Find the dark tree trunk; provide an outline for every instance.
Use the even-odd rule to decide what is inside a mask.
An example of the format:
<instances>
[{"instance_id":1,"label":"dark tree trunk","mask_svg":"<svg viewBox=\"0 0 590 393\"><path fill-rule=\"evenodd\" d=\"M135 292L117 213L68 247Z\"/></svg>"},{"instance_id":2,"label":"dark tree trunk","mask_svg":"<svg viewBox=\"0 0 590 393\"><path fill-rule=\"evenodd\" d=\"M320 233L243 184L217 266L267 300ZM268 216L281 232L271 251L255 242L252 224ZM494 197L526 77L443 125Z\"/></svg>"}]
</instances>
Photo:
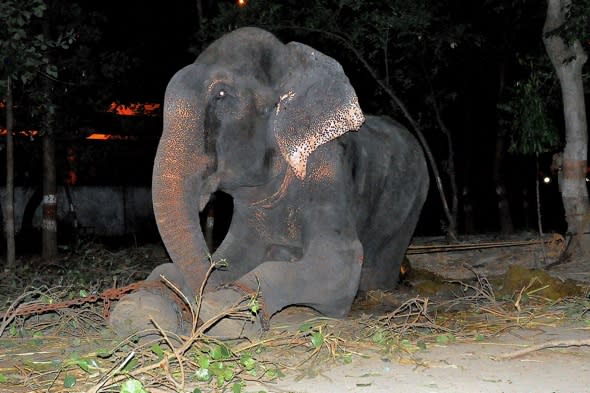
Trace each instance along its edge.
<instances>
[{"instance_id":1,"label":"dark tree trunk","mask_svg":"<svg viewBox=\"0 0 590 393\"><path fill-rule=\"evenodd\" d=\"M590 256L590 236L583 234L588 230L590 219L590 210L588 194L585 181L585 177L587 169L587 123L582 74L582 68L588 58L579 40L575 40L569 44L555 32L565 23L567 12L571 4L571 0L548 0L547 14L543 31L543 39L547 53L556 71L561 87L565 125L565 136L566 142L563 154L563 163L559 176L559 184L562 197L569 234L573 236L570 245L570 249L574 254L581 253L586 256Z\"/></svg>"},{"instance_id":2,"label":"dark tree trunk","mask_svg":"<svg viewBox=\"0 0 590 393\"><path fill-rule=\"evenodd\" d=\"M447 236L450 241L457 241L457 229L458 207L458 191L456 179L455 160L454 146L451 133L442 118L438 104L435 97L433 89L431 89L432 103L438 125L442 133L444 134L447 141L447 161L444 169L448 176L451 189L451 202L450 217L447 230Z\"/></svg>"},{"instance_id":3,"label":"dark tree trunk","mask_svg":"<svg viewBox=\"0 0 590 393\"><path fill-rule=\"evenodd\" d=\"M508 198L507 190L502 171L507 150L506 147L506 130L502 128L499 122L499 118L497 115L497 125L494 160L493 167L493 179L495 190L499 219L500 231L503 233L514 233L514 228L510 210L510 204ZM501 62L499 72L499 83L497 100L500 101L504 90L505 78L505 69L504 62Z\"/></svg>"},{"instance_id":4,"label":"dark tree trunk","mask_svg":"<svg viewBox=\"0 0 590 393\"><path fill-rule=\"evenodd\" d=\"M7 129L6 144L6 190L5 213L5 231L7 247L6 264L5 269L13 269L16 264L15 237L14 204L14 152L13 133L14 125L13 108L12 85L10 75L7 79L6 106L6 125Z\"/></svg>"},{"instance_id":5,"label":"dark tree trunk","mask_svg":"<svg viewBox=\"0 0 590 393\"><path fill-rule=\"evenodd\" d=\"M198 24L198 28L199 30L202 29L203 12L202 1L203 0L196 0L197 20Z\"/></svg>"},{"instance_id":6,"label":"dark tree trunk","mask_svg":"<svg viewBox=\"0 0 590 393\"><path fill-rule=\"evenodd\" d=\"M496 136L495 152L493 170L493 178L495 190L497 206L499 215L499 219L500 231L503 233L513 233L514 229L507 192L507 189L502 174L502 170L506 153L505 140L506 142L506 135L502 130L498 129Z\"/></svg>"},{"instance_id":7,"label":"dark tree trunk","mask_svg":"<svg viewBox=\"0 0 590 393\"><path fill-rule=\"evenodd\" d=\"M474 126L473 117L473 104L475 101L475 95L473 94L471 81L472 79L470 73L464 80L465 97L463 115L463 124L464 132L462 136L462 140L467 148L464 152L464 156L462 168L462 183L461 200L463 216L463 229L464 233L469 234L475 233L476 229L474 214L474 204L472 192L470 185L470 175L473 151L471 147L473 146L473 131Z\"/></svg>"},{"instance_id":8,"label":"dark tree trunk","mask_svg":"<svg viewBox=\"0 0 590 393\"><path fill-rule=\"evenodd\" d=\"M46 107L43 124L42 151L43 180L42 217L42 258L47 261L54 260L57 256L57 205L55 155L55 141L54 137L55 115L55 111L51 109L54 105L54 98L52 82L46 76L43 85L45 91ZM43 35L48 39L52 37L51 26L51 15L48 14L43 24ZM51 62L51 53L47 53Z\"/></svg>"},{"instance_id":9,"label":"dark tree trunk","mask_svg":"<svg viewBox=\"0 0 590 393\"><path fill-rule=\"evenodd\" d=\"M42 216L42 258L45 260L52 260L56 258L57 254L57 208L56 185L55 156L55 140L52 132L47 132L43 137L42 149L43 147L43 183Z\"/></svg>"}]
</instances>

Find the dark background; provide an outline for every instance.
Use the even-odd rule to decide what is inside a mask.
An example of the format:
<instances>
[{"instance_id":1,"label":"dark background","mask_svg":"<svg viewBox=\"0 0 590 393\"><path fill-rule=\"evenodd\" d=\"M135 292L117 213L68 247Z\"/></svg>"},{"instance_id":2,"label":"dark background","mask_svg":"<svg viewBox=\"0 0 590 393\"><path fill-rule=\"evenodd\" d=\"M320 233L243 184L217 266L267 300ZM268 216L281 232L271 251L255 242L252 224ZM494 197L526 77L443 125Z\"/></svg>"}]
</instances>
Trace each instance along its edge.
<instances>
[{"instance_id":1,"label":"dark background","mask_svg":"<svg viewBox=\"0 0 590 393\"><path fill-rule=\"evenodd\" d=\"M152 162L161 128L161 115L125 117L105 112L109 102L130 103L162 103L167 82L176 71L194 60L199 50L223 31L230 31L234 26L216 26L216 32L199 32L199 19L194 1L177 0L164 2L124 1L107 0L99 2L79 2L85 15L96 12L103 16L97 27L101 37L93 44L96 51L118 51L126 55L125 71L109 82L108 89L91 109L83 110L69 130L57 135L58 183L63 182L72 164L67 161L68 150L76 153L77 185L150 185ZM518 62L525 52L542 55L541 33L546 3L518 2L517 8L498 11L502 4L482 0L446 2L450 16L456 25L466 26L460 54L436 76L437 89L454 92L447 99L443 99L443 117L453 136L456 172L460 199L459 232L466 232L463 210L467 203L472 204L474 228L477 232L494 232L500 230L493 172L498 124L498 103L501 86L512 86L528 72ZM550 174L551 156L550 152L539 156L539 172L533 158L515 154L505 154L501 172L508 194L515 230L536 229L535 180ZM331 45L311 34L302 37L287 31L278 31L279 37L285 41L296 39L311 45L337 59L343 66L358 94L365 112L389 115L408 125L402 115L390 107L387 99L358 63L341 46ZM40 139L19 138L15 165L17 185L36 186L40 184ZM541 184L541 198L545 231L566 231L556 179L553 175L551 184ZM431 190L417 231L417 235L438 235L444 232L444 218L437 190L431 180ZM424 121L423 131L439 166L444 169L447 151L446 139L431 121ZM401 97L418 118L426 113L423 92L418 89L407 89L408 93ZM222 5L235 6L233 1L205 1L203 5L203 18L208 19L218 16ZM84 138L91 132L97 131L119 135L134 136L131 140L90 141ZM35 120L29 125L21 112L17 123L22 129L35 128ZM560 107L552 108L558 125L561 120ZM312 1L291 2L296 7L304 7ZM448 179L442 170L445 187L449 188ZM100 57L96 57L94 66L100 66ZM555 99L560 100L558 91L554 91ZM468 195L462 195L461 190L468 190ZM85 95L93 95L88 87ZM68 106L65 110L78 110Z\"/></svg>"}]
</instances>

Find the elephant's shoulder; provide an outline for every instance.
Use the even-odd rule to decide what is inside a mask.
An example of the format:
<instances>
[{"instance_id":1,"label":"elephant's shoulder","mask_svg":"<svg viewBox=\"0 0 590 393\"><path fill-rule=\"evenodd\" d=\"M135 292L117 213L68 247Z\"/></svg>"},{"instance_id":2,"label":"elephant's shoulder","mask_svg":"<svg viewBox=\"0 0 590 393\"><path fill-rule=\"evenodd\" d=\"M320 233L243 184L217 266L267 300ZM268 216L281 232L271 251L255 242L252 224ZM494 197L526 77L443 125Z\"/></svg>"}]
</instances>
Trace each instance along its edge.
<instances>
[{"instance_id":1,"label":"elephant's shoulder","mask_svg":"<svg viewBox=\"0 0 590 393\"><path fill-rule=\"evenodd\" d=\"M390 137L395 134L404 135L410 134L408 130L400 123L388 116L384 116L366 115L366 119L363 125L359 131L359 133L363 133L376 134L380 135L384 137Z\"/></svg>"},{"instance_id":2,"label":"elephant's shoulder","mask_svg":"<svg viewBox=\"0 0 590 393\"><path fill-rule=\"evenodd\" d=\"M332 183L337 181L342 175L346 158L346 145L338 138L318 147L312 154L309 159L305 183L309 184L318 182L321 183Z\"/></svg>"},{"instance_id":3,"label":"elephant's shoulder","mask_svg":"<svg viewBox=\"0 0 590 393\"><path fill-rule=\"evenodd\" d=\"M393 152L404 151L421 151L420 145L417 139L405 126L388 116L380 116L366 115L366 121L357 133L350 133L352 142L366 147L390 150ZM358 133L358 138L353 136Z\"/></svg>"}]
</instances>

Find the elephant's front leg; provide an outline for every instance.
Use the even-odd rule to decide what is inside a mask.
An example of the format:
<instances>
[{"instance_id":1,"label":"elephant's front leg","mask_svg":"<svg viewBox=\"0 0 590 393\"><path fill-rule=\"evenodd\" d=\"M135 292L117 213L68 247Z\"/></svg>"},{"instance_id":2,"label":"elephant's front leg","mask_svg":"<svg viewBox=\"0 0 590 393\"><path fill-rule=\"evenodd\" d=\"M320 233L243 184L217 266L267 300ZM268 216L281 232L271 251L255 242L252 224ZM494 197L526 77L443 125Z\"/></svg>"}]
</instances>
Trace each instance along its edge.
<instances>
[{"instance_id":1,"label":"elephant's front leg","mask_svg":"<svg viewBox=\"0 0 590 393\"><path fill-rule=\"evenodd\" d=\"M345 204L338 207L322 204L307 210L306 217L314 217L302 229L303 255L296 261L276 260L265 261L242 276L227 288L204 295L201 311L204 320L217 314L231 303L235 303L248 294L258 293L263 307L262 312L268 318L288 305L303 305L311 307L329 316L341 317L348 312L358 288L362 266L363 252L361 244L356 235L351 215ZM230 336L254 334L259 327L255 324L239 323L230 319L225 319L209 332L213 335Z\"/></svg>"},{"instance_id":2,"label":"elephant's front leg","mask_svg":"<svg viewBox=\"0 0 590 393\"><path fill-rule=\"evenodd\" d=\"M277 261L266 261L237 281L247 287L254 288L259 287L261 296L266 308L266 312L271 315L289 305L302 305L311 307L328 316L337 317L342 317L347 314L349 310L358 288L362 266L363 253L360 241L351 239L345 242L330 238L330 234L325 234L316 239L312 240L303 258L295 262Z\"/></svg>"}]
</instances>

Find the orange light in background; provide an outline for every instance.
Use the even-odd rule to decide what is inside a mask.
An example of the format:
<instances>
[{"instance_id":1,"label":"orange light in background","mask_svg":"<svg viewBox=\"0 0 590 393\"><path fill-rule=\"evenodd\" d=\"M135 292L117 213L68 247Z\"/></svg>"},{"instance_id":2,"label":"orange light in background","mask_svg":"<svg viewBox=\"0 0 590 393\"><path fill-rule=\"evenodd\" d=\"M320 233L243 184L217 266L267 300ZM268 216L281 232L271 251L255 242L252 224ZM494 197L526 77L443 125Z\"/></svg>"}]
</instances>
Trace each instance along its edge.
<instances>
[{"instance_id":1,"label":"orange light in background","mask_svg":"<svg viewBox=\"0 0 590 393\"><path fill-rule=\"evenodd\" d=\"M137 141L138 137L134 135L125 135L113 134L97 133L93 133L86 137L87 140L107 140L114 141L112 140L125 141Z\"/></svg>"},{"instance_id":2,"label":"orange light in background","mask_svg":"<svg viewBox=\"0 0 590 393\"><path fill-rule=\"evenodd\" d=\"M155 115L160 108L160 103L133 103L128 105L120 104L116 102L112 102L107 111L115 114L121 116L128 116L151 115Z\"/></svg>"},{"instance_id":3,"label":"orange light in background","mask_svg":"<svg viewBox=\"0 0 590 393\"><path fill-rule=\"evenodd\" d=\"M241 8L245 8L247 6L248 2L248 0L236 0L236 4Z\"/></svg>"},{"instance_id":4,"label":"orange light in background","mask_svg":"<svg viewBox=\"0 0 590 393\"><path fill-rule=\"evenodd\" d=\"M14 135L25 137L33 138L39 135L39 132L36 130L23 130L15 132L14 131ZM7 135L7 130L6 128L2 128L1 130L0 128L0 136L4 136Z\"/></svg>"},{"instance_id":5,"label":"orange light in background","mask_svg":"<svg viewBox=\"0 0 590 393\"><path fill-rule=\"evenodd\" d=\"M110 139L110 135L99 133L94 133L90 135L85 139L94 140L106 140Z\"/></svg>"},{"instance_id":6,"label":"orange light in background","mask_svg":"<svg viewBox=\"0 0 590 393\"><path fill-rule=\"evenodd\" d=\"M77 182L77 175L75 171L70 169L70 170L67 171L65 182L69 185L75 185Z\"/></svg>"}]
</instances>

